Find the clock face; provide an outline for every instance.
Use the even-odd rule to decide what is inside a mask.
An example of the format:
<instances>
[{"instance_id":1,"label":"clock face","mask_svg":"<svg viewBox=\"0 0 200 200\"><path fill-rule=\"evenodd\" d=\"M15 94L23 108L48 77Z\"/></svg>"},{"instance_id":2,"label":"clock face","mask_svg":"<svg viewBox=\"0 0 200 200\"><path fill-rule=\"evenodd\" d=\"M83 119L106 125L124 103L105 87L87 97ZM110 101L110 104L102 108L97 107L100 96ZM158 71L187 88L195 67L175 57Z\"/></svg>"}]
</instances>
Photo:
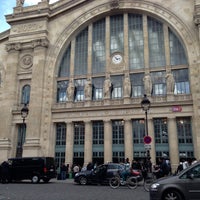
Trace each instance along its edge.
<instances>
[{"instance_id":1,"label":"clock face","mask_svg":"<svg viewBox=\"0 0 200 200\"><path fill-rule=\"evenodd\" d=\"M112 61L114 64L120 64L121 63L123 58L122 57L120 54L115 54L114 56L113 54Z\"/></svg>"}]
</instances>

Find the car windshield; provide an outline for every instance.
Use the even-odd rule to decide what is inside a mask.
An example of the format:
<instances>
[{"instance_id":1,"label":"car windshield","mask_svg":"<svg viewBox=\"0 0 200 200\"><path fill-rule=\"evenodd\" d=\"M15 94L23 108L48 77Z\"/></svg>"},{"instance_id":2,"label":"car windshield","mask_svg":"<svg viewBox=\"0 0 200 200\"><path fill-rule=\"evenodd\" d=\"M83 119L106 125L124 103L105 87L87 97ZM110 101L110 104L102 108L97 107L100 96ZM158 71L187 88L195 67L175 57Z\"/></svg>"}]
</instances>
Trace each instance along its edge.
<instances>
[{"instance_id":1,"label":"car windshield","mask_svg":"<svg viewBox=\"0 0 200 200\"><path fill-rule=\"evenodd\" d=\"M193 178L200 178L200 165L196 165L198 166L195 166L189 170L184 170L187 172L183 173L184 174L180 176L181 179L185 179L191 177L189 176L193 175Z\"/></svg>"}]
</instances>

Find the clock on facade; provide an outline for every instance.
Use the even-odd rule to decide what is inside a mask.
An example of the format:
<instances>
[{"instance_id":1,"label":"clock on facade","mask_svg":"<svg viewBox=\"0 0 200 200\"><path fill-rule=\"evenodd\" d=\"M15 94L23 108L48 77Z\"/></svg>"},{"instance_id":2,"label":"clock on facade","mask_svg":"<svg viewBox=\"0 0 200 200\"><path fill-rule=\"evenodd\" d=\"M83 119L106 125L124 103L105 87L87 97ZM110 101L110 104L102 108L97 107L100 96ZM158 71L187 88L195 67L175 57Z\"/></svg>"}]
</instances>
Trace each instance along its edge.
<instances>
[{"instance_id":1,"label":"clock on facade","mask_svg":"<svg viewBox=\"0 0 200 200\"><path fill-rule=\"evenodd\" d=\"M123 59L121 54L114 54L112 57L112 62L115 64L120 64L121 63Z\"/></svg>"}]
</instances>

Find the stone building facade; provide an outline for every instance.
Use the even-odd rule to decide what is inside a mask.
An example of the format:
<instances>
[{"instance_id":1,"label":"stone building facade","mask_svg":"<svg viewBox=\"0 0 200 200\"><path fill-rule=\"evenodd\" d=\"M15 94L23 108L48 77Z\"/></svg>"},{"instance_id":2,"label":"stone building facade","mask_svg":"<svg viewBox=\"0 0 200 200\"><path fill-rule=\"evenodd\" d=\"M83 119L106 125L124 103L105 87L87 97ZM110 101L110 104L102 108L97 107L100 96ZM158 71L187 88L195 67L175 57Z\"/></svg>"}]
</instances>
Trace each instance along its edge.
<instances>
[{"instance_id":1,"label":"stone building facade","mask_svg":"<svg viewBox=\"0 0 200 200\"><path fill-rule=\"evenodd\" d=\"M76 163L83 165L91 161L100 163L107 162L122 162L125 158L134 159L147 157L143 139L146 134L145 121L145 114L141 107L141 102L145 93L152 104L148 112L148 133L152 139L150 155L154 164L157 158L163 156L169 157L173 167L177 166L181 157L191 158L193 157L200 158L200 135L199 131L200 93L200 86L199 27L200 0L103 0L99 1L83 0L61 0L51 5L48 0L42 0L36 5L27 7L17 4L12 13L6 16L6 20L11 26L10 30L0 33L0 144L1 160L16 156L18 147L22 146L21 156L54 156L58 164L65 162L71 164ZM25 103L28 107L29 112L24 124L21 115L21 110Z\"/></svg>"}]
</instances>

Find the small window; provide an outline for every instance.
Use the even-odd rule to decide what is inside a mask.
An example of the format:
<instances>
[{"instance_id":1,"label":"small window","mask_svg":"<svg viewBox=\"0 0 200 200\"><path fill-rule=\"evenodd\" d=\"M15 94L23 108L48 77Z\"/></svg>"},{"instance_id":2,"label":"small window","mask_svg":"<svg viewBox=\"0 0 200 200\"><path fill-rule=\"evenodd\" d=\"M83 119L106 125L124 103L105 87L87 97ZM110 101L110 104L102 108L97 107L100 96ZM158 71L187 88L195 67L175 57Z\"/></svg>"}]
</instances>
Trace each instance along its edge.
<instances>
[{"instance_id":1,"label":"small window","mask_svg":"<svg viewBox=\"0 0 200 200\"><path fill-rule=\"evenodd\" d=\"M24 87L23 85L22 92L21 103L24 104L29 104L30 98L30 85L25 85Z\"/></svg>"}]
</instances>

